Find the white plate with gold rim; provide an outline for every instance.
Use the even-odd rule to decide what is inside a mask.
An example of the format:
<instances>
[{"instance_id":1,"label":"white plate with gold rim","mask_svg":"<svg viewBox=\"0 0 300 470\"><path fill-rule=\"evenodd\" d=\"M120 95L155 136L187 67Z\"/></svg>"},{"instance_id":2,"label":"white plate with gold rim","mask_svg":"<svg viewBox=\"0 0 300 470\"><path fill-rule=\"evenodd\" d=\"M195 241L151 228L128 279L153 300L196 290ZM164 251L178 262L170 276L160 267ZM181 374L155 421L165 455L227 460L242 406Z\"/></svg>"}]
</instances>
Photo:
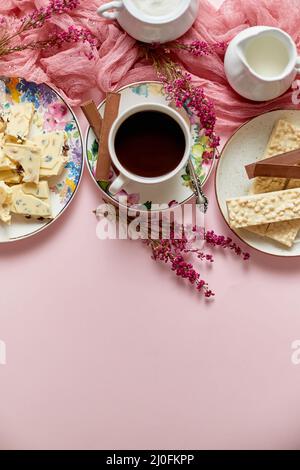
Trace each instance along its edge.
<instances>
[{"instance_id":1,"label":"white plate with gold rim","mask_svg":"<svg viewBox=\"0 0 300 470\"><path fill-rule=\"evenodd\" d=\"M48 85L32 83L20 78L10 78L0 77L0 111L6 114L14 103L24 103L28 102L33 104L36 112L31 129L29 137L39 134L44 131L64 130L67 138L66 144L69 148L68 159L63 172L60 176L49 179L50 195L53 219L47 220L26 219L22 216L13 215L11 225L0 222L0 243L20 240L36 234L50 225L61 215L68 206L76 192L80 182L84 162L83 157L83 144L81 132L76 116L60 95Z\"/></svg>"},{"instance_id":2,"label":"white plate with gold rim","mask_svg":"<svg viewBox=\"0 0 300 470\"><path fill-rule=\"evenodd\" d=\"M242 126L231 136L225 145L221 153L217 167L215 181L216 195L220 210L228 226L228 217L226 204L226 200L235 197L243 196L248 194L251 182L248 178L244 167L248 164L252 163L260 159L266 149L273 127L280 118L288 121L296 127L300 127L300 111L296 110L277 110L260 115ZM300 232L292 248L287 248L280 244L270 239L258 236L244 229L230 229L244 242L251 247L261 252L275 256L286 257L296 257L300 256Z\"/></svg>"}]
</instances>

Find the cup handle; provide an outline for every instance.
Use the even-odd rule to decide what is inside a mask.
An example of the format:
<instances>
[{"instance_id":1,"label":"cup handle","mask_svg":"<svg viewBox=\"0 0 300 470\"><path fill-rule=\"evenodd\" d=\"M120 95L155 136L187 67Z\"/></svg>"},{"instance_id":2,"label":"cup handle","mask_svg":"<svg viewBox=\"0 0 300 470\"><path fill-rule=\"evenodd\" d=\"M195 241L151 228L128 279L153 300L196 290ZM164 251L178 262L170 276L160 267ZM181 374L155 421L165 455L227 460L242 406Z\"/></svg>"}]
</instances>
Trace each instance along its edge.
<instances>
[{"instance_id":1,"label":"cup handle","mask_svg":"<svg viewBox=\"0 0 300 470\"><path fill-rule=\"evenodd\" d=\"M114 196L119 192L121 191L123 187L129 183L129 179L123 175L121 173L112 183L109 188L109 190L110 194Z\"/></svg>"},{"instance_id":2,"label":"cup handle","mask_svg":"<svg viewBox=\"0 0 300 470\"><path fill-rule=\"evenodd\" d=\"M300 73L300 56L298 56L296 62L296 68L295 66L297 73Z\"/></svg>"},{"instance_id":3,"label":"cup handle","mask_svg":"<svg viewBox=\"0 0 300 470\"><path fill-rule=\"evenodd\" d=\"M123 6L123 4L122 0L116 0L105 4L99 7L97 10L98 15L99 15L107 19L113 20L117 19L119 12L117 11L110 12L109 10L113 9L118 10Z\"/></svg>"}]
</instances>

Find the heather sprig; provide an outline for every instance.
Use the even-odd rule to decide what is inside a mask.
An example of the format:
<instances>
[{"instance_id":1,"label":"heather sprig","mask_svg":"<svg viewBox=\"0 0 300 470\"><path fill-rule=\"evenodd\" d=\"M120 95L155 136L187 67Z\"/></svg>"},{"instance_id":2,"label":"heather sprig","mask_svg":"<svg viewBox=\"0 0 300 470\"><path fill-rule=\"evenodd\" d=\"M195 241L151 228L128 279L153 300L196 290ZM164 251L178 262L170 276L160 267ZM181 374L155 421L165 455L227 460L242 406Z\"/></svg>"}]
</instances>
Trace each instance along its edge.
<instances>
[{"instance_id":1,"label":"heather sprig","mask_svg":"<svg viewBox=\"0 0 300 470\"><path fill-rule=\"evenodd\" d=\"M245 261L249 259L251 255L247 252L243 252L239 246L229 237L220 236L215 234L214 231L207 231L205 235L205 240L207 244L213 247L220 247L224 249L228 249L234 252L237 256L241 256Z\"/></svg>"},{"instance_id":2,"label":"heather sprig","mask_svg":"<svg viewBox=\"0 0 300 470\"><path fill-rule=\"evenodd\" d=\"M188 280L190 284L194 285L197 291L202 291L207 299L216 295L210 289L207 283L201 277L200 273L196 271L192 264L187 259L189 254L193 253L201 261L213 262L213 256L204 254L201 250L190 248L188 240L184 237L180 241L172 238L158 241L158 240L147 239L146 244L151 247L153 260L163 262L169 265L172 271L179 277Z\"/></svg>"},{"instance_id":3,"label":"heather sprig","mask_svg":"<svg viewBox=\"0 0 300 470\"><path fill-rule=\"evenodd\" d=\"M205 41L196 40L190 43L183 43L176 41L169 46L169 50L174 49L182 50L192 54L197 57L207 56L211 55L215 53L222 53L226 50L227 46L227 42L218 42L210 44Z\"/></svg>"},{"instance_id":4,"label":"heather sprig","mask_svg":"<svg viewBox=\"0 0 300 470\"><path fill-rule=\"evenodd\" d=\"M42 27L48 19L55 15L58 15L69 12L77 8L80 4L80 0L50 0L48 6L43 8L37 9L25 16L22 20L22 32Z\"/></svg>"},{"instance_id":5,"label":"heather sprig","mask_svg":"<svg viewBox=\"0 0 300 470\"><path fill-rule=\"evenodd\" d=\"M179 240L174 237L174 229L168 239L154 240L150 238L145 243L152 249L152 258L156 261L160 261L168 264L173 272L179 277L187 280L195 287L198 292L204 293L205 298L210 298L216 295L209 287L208 283L203 279L200 274L191 263L189 258L192 256L196 257L199 261L205 261L211 263L215 262L212 254L205 253L205 251L194 246L193 243L197 240L197 236L191 239L184 235ZM218 247L232 251L236 255L242 257L243 260L247 261L250 257L249 253L244 252L231 238L218 235L213 231L207 231L204 235L204 241L205 245L213 247ZM196 234L196 227L192 229Z\"/></svg>"},{"instance_id":6,"label":"heather sprig","mask_svg":"<svg viewBox=\"0 0 300 470\"><path fill-rule=\"evenodd\" d=\"M60 47L66 43L77 42L81 42L80 41L89 43L91 47L91 50L87 58L91 59L94 57L92 49L97 45L97 40L93 36L90 31L82 28L77 28L73 26L70 26L67 31L58 31L51 34L47 39L38 41L34 41L19 45L14 46L10 48L10 52L18 52L27 49L37 50L46 49L52 47Z\"/></svg>"},{"instance_id":7,"label":"heather sprig","mask_svg":"<svg viewBox=\"0 0 300 470\"><path fill-rule=\"evenodd\" d=\"M216 116L213 102L206 97L204 90L200 87L194 86L192 82L192 78L190 74L181 70L177 70L177 76L170 82L163 73L159 73L159 77L163 83L165 92L168 99L176 104L176 107L181 108L183 107L189 110L189 113L198 118L206 136L210 137L210 146L214 149L218 147L220 142L219 138L215 133Z\"/></svg>"},{"instance_id":8,"label":"heather sprig","mask_svg":"<svg viewBox=\"0 0 300 470\"><path fill-rule=\"evenodd\" d=\"M61 31L56 28L46 39L41 40L24 42L20 44L16 44L12 41L17 37L22 37L23 34L29 31L40 28L50 19L54 16L69 12L77 8L80 4L80 0L50 0L47 7L36 9L22 18L20 26L14 34L9 35L5 28L0 39L0 56L4 56L15 52L19 52L27 49L38 50L44 50L53 47L59 48L66 43L86 42L92 47L87 57L91 60L94 56L93 51L97 44L97 40L90 31L84 28L78 28L74 26L70 26L66 31Z\"/></svg>"}]
</instances>

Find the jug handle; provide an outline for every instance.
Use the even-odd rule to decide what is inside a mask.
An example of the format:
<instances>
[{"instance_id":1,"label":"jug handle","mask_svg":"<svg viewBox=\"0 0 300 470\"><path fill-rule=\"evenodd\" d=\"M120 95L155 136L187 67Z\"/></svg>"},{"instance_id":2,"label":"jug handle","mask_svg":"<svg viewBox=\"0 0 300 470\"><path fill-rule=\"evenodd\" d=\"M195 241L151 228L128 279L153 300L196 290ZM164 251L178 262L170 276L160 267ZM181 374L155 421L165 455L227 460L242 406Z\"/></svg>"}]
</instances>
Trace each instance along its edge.
<instances>
[{"instance_id":1,"label":"jug handle","mask_svg":"<svg viewBox=\"0 0 300 470\"><path fill-rule=\"evenodd\" d=\"M300 56L298 56L296 60L296 66L295 66L297 73L300 73Z\"/></svg>"},{"instance_id":2,"label":"jug handle","mask_svg":"<svg viewBox=\"0 0 300 470\"><path fill-rule=\"evenodd\" d=\"M117 19L118 15L118 11L109 12L108 10L109 10L113 9L118 10L123 6L123 2L120 0L115 0L117 1L112 1L101 6L97 9L97 14L105 18L112 20Z\"/></svg>"}]
</instances>

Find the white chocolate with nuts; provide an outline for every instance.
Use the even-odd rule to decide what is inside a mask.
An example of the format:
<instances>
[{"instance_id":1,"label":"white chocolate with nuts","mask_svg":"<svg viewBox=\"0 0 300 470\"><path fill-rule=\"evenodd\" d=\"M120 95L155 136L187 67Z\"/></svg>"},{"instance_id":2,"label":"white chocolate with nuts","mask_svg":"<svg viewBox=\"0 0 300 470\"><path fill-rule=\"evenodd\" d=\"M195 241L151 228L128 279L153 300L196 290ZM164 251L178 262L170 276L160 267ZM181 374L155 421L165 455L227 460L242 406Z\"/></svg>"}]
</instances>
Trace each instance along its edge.
<instances>
[{"instance_id":1,"label":"white chocolate with nuts","mask_svg":"<svg viewBox=\"0 0 300 470\"><path fill-rule=\"evenodd\" d=\"M11 143L4 144L4 151L7 156L12 160L19 163L22 167L24 171L23 180L25 182L31 182L37 184L39 181L41 158L40 148L33 144L28 144L24 145Z\"/></svg>"},{"instance_id":2,"label":"white chocolate with nuts","mask_svg":"<svg viewBox=\"0 0 300 470\"><path fill-rule=\"evenodd\" d=\"M300 148L300 130L287 121L280 119L274 127L269 142L262 160L271 157L290 151L295 150ZM284 178L264 177L256 177L250 190L250 192L253 194L277 191L285 189L288 181Z\"/></svg>"},{"instance_id":3,"label":"white chocolate with nuts","mask_svg":"<svg viewBox=\"0 0 300 470\"><path fill-rule=\"evenodd\" d=\"M28 217L43 218L52 218L51 205L50 201L48 183L46 182L41 182L34 186L35 185L22 184L11 187L12 193L12 199L11 212Z\"/></svg>"},{"instance_id":4,"label":"white chocolate with nuts","mask_svg":"<svg viewBox=\"0 0 300 470\"><path fill-rule=\"evenodd\" d=\"M10 223L11 221L10 207L12 199L12 189L4 183L5 182L0 181L0 220L5 223Z\"/></svg>"},{"instance_id":5,"label":"white chocolate with nuts","mask_svg":"<svg viewBox=\"0 0 300 470\"><path fill-rule=\"evenodd\" d=\"M6 130L6 135L13 138L17 140L21 139L22 140L26 139L29 133L32 120L34 113L34 107L32 103L18 103L11 107L10 114L8 118Z\"/></svg>"},{"instance_id":6,"label":"white chocolate with nuts","mask_svg":"<svg viewBox=\"0 0 300 470\"><path fill-rule=\"evenodd\" d=\"M1 171L0 169L0 181L2 181L6 183L7 184L18 184L21 182L22 178L22 177L17 171L13 170L9 170Z\"/></svg>"},{"instance_id":7,"label":"white chocolate with nuts","mask_svg":"<svg viewBox=\"0 0 300 470\"><path fill-rule=\"evenodd\" d=\"M268 143L263 159L277 155L300 148L300 130L286 120L280 119L275 125ZM288 247L292 246L300 228L300 220L297 220L289 222L270 223L258 226L246 227L251 232L272 239ZM289 180L281 178L271 178L261 177L256 178L251 188L250 193L255 194L265 192L287 189L300 188L300 180Z\"/></svg>"},{"instance_id":8,"label":"white chocolate with nuts","mask_svg":"<svg viewBox=\"0 0 300 470\"><path fill-rule=\"evenodd\" d=\"M226 201L228 212L230 225L234 228L241 228L268 223L281 222L289 220L300 219L300 188L288 190L254 195L231 199Z\"/></svg>"},{"instance_id":9,"label":"white chocolate with nuts","mask_svg":"<svg viewBox=\"0 0 300 470\"><path fill-rule=\"evenodd\" d=\"M293 245L298 233L300 225L300 219L295 219L295 220L273 223L269 225L266 233L266 237L276 241L287 247L291 248Z\"/></svg>"},{"instance_id":10,"label":"white chocolate with nuts","mask_svg":"<svg viewBox=\"0 0 300 470\"><path fill-rule=\"evenodd\" d=\"M53 176L57 176L61 174L66 163L68 159L64 154L64 149L66 136L64 131L52 131L54 132L45 133L34 137L33 142L38 145L41 149L41 156L40 177L46 178Z\"/></svg>"},{"instance_id":11,"label":"white chocolate with nuts","mask_svg":"<svg viewBox=\"0 0 300 470\"><path fill-rule=\"evenodd\" d=\"M3 171L7 171L16 169L17 167L16 163L15 163L6 156L4 151L5 139L5 135L0 133L0 172Z\"/></svg>"}]
</instances>

